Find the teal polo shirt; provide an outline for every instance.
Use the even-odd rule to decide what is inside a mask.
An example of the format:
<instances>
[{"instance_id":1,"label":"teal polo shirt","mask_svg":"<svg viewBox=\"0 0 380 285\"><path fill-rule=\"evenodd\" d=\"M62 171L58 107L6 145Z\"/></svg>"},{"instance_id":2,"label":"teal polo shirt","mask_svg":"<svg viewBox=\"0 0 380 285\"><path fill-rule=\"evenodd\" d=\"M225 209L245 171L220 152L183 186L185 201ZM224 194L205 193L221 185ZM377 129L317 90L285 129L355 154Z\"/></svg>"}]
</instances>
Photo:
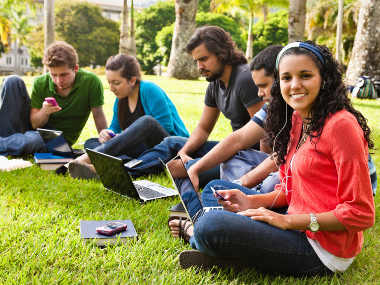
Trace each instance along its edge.
<instances>
[{"instance_id":1,"label":"teal polo shirt","mask_svg":"<svg viewBox=\"0 0 380 285\"><path fill-rule=\"evenodd\" d=\"M77 141L89 117L92 108L104 105L104 92L102 83L98 76L93 73L79 69L76 74L74 84L67 97L63 97L56 92L56 86L52 80L49 73L36 77L32 84L31 102L30 107L41 109L46 97L54 97L62 110L51 114L48 121L56 130L62 131L69 144L72 145Z\"/></svg>"}]
</instances>

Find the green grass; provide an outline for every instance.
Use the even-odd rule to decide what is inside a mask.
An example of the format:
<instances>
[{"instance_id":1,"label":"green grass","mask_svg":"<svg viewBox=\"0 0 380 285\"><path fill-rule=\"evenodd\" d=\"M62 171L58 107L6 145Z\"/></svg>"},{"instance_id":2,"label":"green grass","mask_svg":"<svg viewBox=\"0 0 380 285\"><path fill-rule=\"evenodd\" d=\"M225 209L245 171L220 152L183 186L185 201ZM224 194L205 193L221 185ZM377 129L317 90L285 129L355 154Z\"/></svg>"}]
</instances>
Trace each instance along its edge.
<instances>
[{"instance_id":1,"label":"green grass","mask_svg":"<svg viewBox=\"0 0 380 285\"><path fill-rule=\"evenodd\" d=\"M179 202L179 198L163 199L142 205L106 191L100 182L73 180L68 177L58 177L51 171L44 171L34 165L33 167L0 174L0 284L207 284L379 284L380 276L378 253L380 249L380 224L378 219L373 227L364 233L365 240L363 250L344 274L336 274L331 277L320 277L298 279L266 274L257 270L246 270L238 274L228 271L207 272L181 269L178 263L178 254L189 247L172 238L166 223L169 207ZM207 85L207 81L183 81L151 76L143 77L158 83L167 93L177 107L179 112L190 132L196 127L202 111L204 95ZM138 241L132 240L126 244L102 249L91 244L84 246L79 234L79 220L110 220L112 219L132 219L140 238ZM380 141L380 127L378 118L380 109L380 101L355 100L354 104L369 120L369 124L373 131L373 139L377 148ZM222 116L212 134L212 139L219 140L231 132L229 122ZM109 124L111 120L114 98L103 75L106 105L104 107ZM78 142L77 147L88 138L97 136L92 118L90 118ZM162 174L144 177L171 188L169 179ZM375 164L380 166L380 156L376 150L374 156ZM33 78L24 77L29 92ZM379 194L375 199L377 216L379 214Z\"/></svg>"}]
</instances>

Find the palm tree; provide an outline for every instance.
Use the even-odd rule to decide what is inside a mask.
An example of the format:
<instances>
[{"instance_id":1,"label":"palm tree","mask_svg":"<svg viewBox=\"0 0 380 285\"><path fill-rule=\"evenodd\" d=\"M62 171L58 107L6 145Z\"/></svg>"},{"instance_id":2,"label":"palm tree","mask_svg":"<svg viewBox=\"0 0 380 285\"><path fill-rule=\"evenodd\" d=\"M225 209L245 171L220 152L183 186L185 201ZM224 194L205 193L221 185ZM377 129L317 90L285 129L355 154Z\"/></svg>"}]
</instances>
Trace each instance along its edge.
<instances>
[{"instance_id":1,"label":"palm tree","mask_svg":"<svg viewBox=\"0 0 380 285\"><path fill-rule=\"evenodd\" d=\"M128 54L128 11L127 0L124 0L123 3L122 14L121 27L120 32L120 36L119 53L123 53Z\"/></svg>"},{"instance_id":2,"label":"palm tree","mask_svg":"<svg viewBox=\"0 0 380 285\"><path fill-rule=\"evenodd\" d=\"M343 64L347 66L350 58L357 26L359 16L360 2L358 1L345 0L343 4L342 37L341 45L337 43L337 33L339 18L338 16L339 12L338 6L335 0L315 0L311 1L309 0L307 4L307 15L306 24L307 38L320 44L324 44L333 52L337 53L338 49L342 54L336 59L340 58ZM335 48L339 45L339 49Z\"/></svg>"},{"instance_id":3,"label":"palm tree","mask_svg":"<svg viewBox=\"0 0 380 285\"><path fill-rule=\"evenodd\" d=\"M187 53L185 48L187 43L194 32L196 28L195 18L197 10L198 0L176 0L175 5L176 21L175 21L173 37L170 57L167 72L168 77L173 77L179 79L194 79L198 78L197 66L195 62Z\"/></svg>"},{"instance_id":4,"label":"palm tree","mask_svg":"<svg viewBox=\"0 0 380 285\"><path fill-rule=\"evenodd\" d=\"M44 44L45 49L54 42L55 23L54 4L54 0L44 0L44 29L45 33ZM45 65L44 67L44 73L48 72L47 71L47 69Z\"/></svg>"},{"instance_id":5,"label":"palm tree","mask_svg":"<svg viewBox=\"0 0 380 285\"><path fill-rule=\"evenodd\" d=\"M21 69L20 56L23 52L21 48L26 41L26 37L29 33L32 27L29 23L29 20L34 17L26 14L26 6L22 4L12 4L10 14L10 19L12 24L11 29L12 34L12 38L16 43L16 56L15 60L16 64L16 74L21 75Z\"/></svg>"},{"instance_id":6,"label":"palm tree","mask_svg":"<svg viewBox=\"0 0 380 285\"><path fill-rule=\"evenodd\" d=\"M306 14L306 0L289 0L289 12L288 29L288 33L289 43L291 43L297 41L303 41L304 39L305 28Z\"/></svg>"},{"instance_id":7,"label":"palm tree","mask_svg":"<svg viewBox=\"0 0 380 285\"><path fill-rule=\"evenodd\" d=\"M379 27L380 17L380 0L362 0L359 15L359 19L351 58L346 74L346 81L347 85L355 85L356 82L359 76L364 75L370 76L372 78L380 78L380 31Z\"/></svg>"},{"instance_id":8,"label":"palm tree","mask_svg":"<svg viewBox=\"0 0 380 285\"><path fill-rule=\"evenodd\" d=\"M131 20L130 29L129 46L129 53L134 56L136 56L136 48L135 39L134 22L134 15L133 4L133 0L131 0Z\"/></svg>"},{"instance_id":9,"label":"palm tree","mask_svg":"<svg viewBox=\"0 0 380 285\"><path fill-rule=\"evenodd\" d=\"M264 22L266 22L269 11L269 7L284 7L288 5L288 0L251 0L212 0L211 5L211 9L215 12L230 12L233 14L237 11L242 11L248 16L249 20L248 39L247 44L246 57L250 63L252 56L253 37L252 30L253 20L255 16L263 18Z\"/></svg>"}]
</instances>

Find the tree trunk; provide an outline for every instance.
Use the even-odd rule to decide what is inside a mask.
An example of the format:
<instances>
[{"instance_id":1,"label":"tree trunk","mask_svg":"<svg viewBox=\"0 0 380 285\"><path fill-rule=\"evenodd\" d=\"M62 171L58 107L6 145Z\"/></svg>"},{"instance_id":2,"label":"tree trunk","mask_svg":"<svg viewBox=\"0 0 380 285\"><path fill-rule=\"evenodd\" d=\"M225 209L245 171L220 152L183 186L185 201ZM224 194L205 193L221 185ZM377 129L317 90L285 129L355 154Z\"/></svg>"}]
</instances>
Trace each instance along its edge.
<instances>
[{"instance_id":1,"label":"tree trunk","mask_svg":"<svg viewBox=\"0 0 380 285\"><path fill-rule=\"evenodd\" d=\"M251 62L253 55L253 50L252 52L253 46L253 40L252 27L253 17L253 13L252 11L249 15L249 23L248 38L247 42L246 57L249 63Z\"/></svg>"},{"instance_id":2,"label":"tree trunk","mask_svg":"<svg viewBox=\"0 0 380 285\"><path fill-rule=\"evenodd\" d=\"M306 14L306 0L289 0L289 10L288 31L288 35L289 43L291 43L297 41L303 41L304 39L305 26Z\"/></svg>"},{"instance_id":3,"label":"tree trunk","mask_svg":"<svg viewBox=\"0 0 380 285\"><path fill-rule=\"evenodd\" d=\"M44 32L45 36L44 41L44 49L46 50L47 47L53 43L54 43L55 22L54 4L54 0L44 0ZM45 65L44 67L44 73L48 72L47 71L47 69Z\"/></svg>"},{"instance_id":4,"label":"tree trunk","mask_svg":"<svg viewBox=\"0 0 380 285\"><path fill-rule=\"evenodd\" d=\"M186 51L186 45L195 31L196 27L195 18L197 10L198 0L175 0L175 8L176 18L172 42L171 52L167 72L168 77L173 77L179 79L197 79L199 75L196 62L193 59Z\"/></svg>"},{"instance_id":5,"label":"tree trunk","mask_svg":"<svg viewBox=\"0 0 380 285\"><path fill-rule=\"evenodd\" d=\"M129 54L135 56L136 56L136 47L135 40L134 23L134 15L133 4L133 0L131 2L131 18L130 29L129 46Z\"/></svg>"},{"instance_id":6,"label":"tree trunk","mask_svg":"<svg viewBox=\"0 0 380 285\"><path fill-rule=\"evenodd\" d=\"M337 33L336 40L336 59L337 59L340 64L341 62L341 54L342 40L342 36L343 18L343 0L339 0L338 15Z\"/></svg>"},{"instance_id":7,"label":"tree trunk","mask_svg":"<svg viewBox=\"0 0 380 285\"><path fill-rule=\"evenodd\" d=\"M357 29L351 59L349 63L346 75L346 84L350 86L355 85L359 76L364 75L369 76L372 78L380 78L380 30L379 26L380 18L380 0L363 0L361 4Z\"/></svg>"},{"instance_id":8,"label":"tree trunk","mask_svg":"<svg viewBox=\"0 0 380 285\"><path fill-rule=\"evenodd\" d=\"M121 25L120 34L119 53L123 53L128 54L128 9L127 0L124 0L123 2L122 15Z\"/></svg>"}]
</instances>

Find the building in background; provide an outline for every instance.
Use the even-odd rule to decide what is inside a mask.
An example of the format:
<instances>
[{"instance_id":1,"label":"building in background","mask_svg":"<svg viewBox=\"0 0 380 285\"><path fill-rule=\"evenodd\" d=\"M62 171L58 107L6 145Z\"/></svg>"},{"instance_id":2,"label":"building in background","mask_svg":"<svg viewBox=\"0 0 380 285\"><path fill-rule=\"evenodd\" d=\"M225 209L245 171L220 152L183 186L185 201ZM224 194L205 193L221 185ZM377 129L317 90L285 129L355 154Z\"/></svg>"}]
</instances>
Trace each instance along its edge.
<instances>
[{"instance_id":1,"label":"building in background","mask_svg":"<svg viewBox=\"0 0 380 285\"><path fill-rule=\"evenodd\" d=\"M5 75L16 74L17 67L16 63L16 59L20 59L20 75L24 75L26 72L35 70L35 68L31 66L31 58L29 53L27 47L23 45L18 50L17 47L18 47L17 42L12 42L9 48L8 53L0 53L0 75ZM79 1L84 1L92 4L99 5L102 11L102 15L106 18L115 21L119 21L121 18L121 16L123 1L107 0L76 0ZM43 23L44 12L43 8L44 0L36 0L36 2L42 4L36 8L34 18L30 20L30 24L34 26L38 24ZM144 8L134 6L134 10L140 10ZM31 14L29 7L26 14ZM19 51L19 55L17 58L16 52Z\"/></svg>"}]
</instances>

